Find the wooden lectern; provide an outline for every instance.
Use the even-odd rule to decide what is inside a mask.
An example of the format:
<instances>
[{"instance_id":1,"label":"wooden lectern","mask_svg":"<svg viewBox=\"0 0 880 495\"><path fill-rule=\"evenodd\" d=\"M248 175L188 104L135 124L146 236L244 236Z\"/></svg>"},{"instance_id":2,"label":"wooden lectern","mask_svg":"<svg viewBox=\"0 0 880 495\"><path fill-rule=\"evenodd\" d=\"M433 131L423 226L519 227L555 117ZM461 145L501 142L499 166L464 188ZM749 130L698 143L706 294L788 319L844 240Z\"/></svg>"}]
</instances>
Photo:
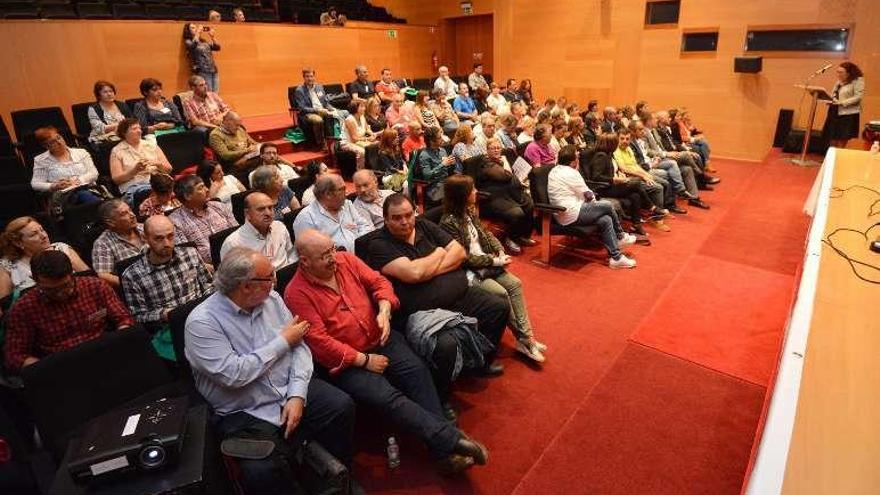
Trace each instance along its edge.
<instances>
[{"instance_id":1,"label":"wooden lectern","mask_svg":"<svg viewBox=\"0 0 880 495\"><path fill-rule=\"evenodd\" d=\"M809 93L811 100L809 114L807 124L805 130L801 153L799 157L791 160L792 162L801 166L807 166L820 165L819 162L805 159L807 154L818 102L829 103L833 101L833 98L826 89L820 86L815 86L798 84L794 86Z\"/></svg>"}]
</instances>

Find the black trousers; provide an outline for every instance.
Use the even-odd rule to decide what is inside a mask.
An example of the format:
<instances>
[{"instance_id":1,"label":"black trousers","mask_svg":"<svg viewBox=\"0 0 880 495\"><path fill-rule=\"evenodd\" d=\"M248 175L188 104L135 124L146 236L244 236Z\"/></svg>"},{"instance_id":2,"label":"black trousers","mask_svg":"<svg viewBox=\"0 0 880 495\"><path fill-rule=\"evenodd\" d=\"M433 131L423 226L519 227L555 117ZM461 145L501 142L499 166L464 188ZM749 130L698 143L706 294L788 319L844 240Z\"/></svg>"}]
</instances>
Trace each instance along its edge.
<instances>
[{"instance_id":1,"label":"black trousers","mask_svg":"<svg viewBox=\"0 0 880 495\"><path fill-rule=\"evenodd\" d=\"M621 205L625 208L627 215L634 224L641 224L641 209L649 207L651 200L644 189L638 182L631 181L626 183L612 184L597 192L601 198L614 198L624 200Z\"/></svg>"},{"instance_id":2,"label":"black trousers","mask_svg":"<svg viewBox=\"0 0 880 495\"><path fill-rule=\"evenodd\" d=\"M506 194L490 191L491 197L480 204L481 212L490 218L496 218L502 221L505 225L505 232L509 238L515 240L523 238L529 238L533 227L533 202L526 196L523 200L518 201Z\"/></svg>"},{"instance_id":3,"label":"black trousers","mask_svg":"<svg viewBox=\"0 0 880 495\"><path fill-rule=\"evenodd\" d=\"M288 439L284 439L282 430L276 425L242 412L220 417L217 426L223 438L246 438L272 441L276 448L267 458L257 460L237 459L242 486L247 495L276 494L294 494L289 464L289 460L302 443L307 440L317 441L341 462L350 468L353 456L353 432L355 413L355 405L351 398L344 392L322 380L313 377L309 384L307 401L300 423Z\"/></svg>"},{"instance_id":4,"label":"black trousers","mask_svg":"<svg viewBox=\"0 0 880 495\"><path fill-rule=\"evenodd\" d=\"M334 384L354 398L356 402L376 409L407 431L416 435L424 441L435 458L442 458L450 455L461 434L456 427L443 416L440 401L427 366L412 350L407 343L405 337L398 332L391 332L386 344L368 352L386 356L390 362L383 373L375 373L362 368L348 368L328 379Z\"/></svg>"}]
</instances>

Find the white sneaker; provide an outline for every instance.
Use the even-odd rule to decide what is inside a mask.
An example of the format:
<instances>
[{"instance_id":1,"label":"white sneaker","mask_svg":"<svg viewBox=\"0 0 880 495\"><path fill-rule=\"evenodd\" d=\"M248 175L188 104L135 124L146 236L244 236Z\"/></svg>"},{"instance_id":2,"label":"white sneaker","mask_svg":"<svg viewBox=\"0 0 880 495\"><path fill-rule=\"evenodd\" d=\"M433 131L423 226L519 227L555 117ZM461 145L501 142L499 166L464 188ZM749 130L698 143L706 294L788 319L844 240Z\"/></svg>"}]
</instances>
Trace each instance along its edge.
<instances>
[{"instance_id":1,"label":"white sneaker","mask_svg":"<svg viewBox=\"0 0 880 495\"><path fill-rule=\"evenodd\" d=\"M536 362L542 363L546 360L542 353L538 350L536 345L528 346L522 342L518 341L515 346L516 351L520 352L530 359Z\"/></svg>"},{"instance_id":2,"label":"white sneaker","mask_svg":"<svg viewBox=\"0 0 880 495\"><path fill-rule=\"evenodd\" d=\"M635 235L628 233L623 233L621 238L619 240L618 244L621 246L631 245L636 243L637 239Z\"/></svg>"},{"instance_id":3,"label":"white sneaker","mask_svg":"<svg viewBox=\"0 0 880 495\"><path fill-rule=\"evenodd\" d=\"M616 269L633 268L637 265L636 260L629 258L621 253L621 256L616 260L612 258L609 258L609 268Z\"/></svg>"},{"instance_id":4,"label":"white sneaker","mask_svg":"<svg viewBox=\"0 0 880 495\"><path fill-rule=\"evenodd\" d=\"M547 346L539 341L535 340L534 343L535 347L537 348L539 352L543 353L547 350Z\"/></svg>"}]
</instances>

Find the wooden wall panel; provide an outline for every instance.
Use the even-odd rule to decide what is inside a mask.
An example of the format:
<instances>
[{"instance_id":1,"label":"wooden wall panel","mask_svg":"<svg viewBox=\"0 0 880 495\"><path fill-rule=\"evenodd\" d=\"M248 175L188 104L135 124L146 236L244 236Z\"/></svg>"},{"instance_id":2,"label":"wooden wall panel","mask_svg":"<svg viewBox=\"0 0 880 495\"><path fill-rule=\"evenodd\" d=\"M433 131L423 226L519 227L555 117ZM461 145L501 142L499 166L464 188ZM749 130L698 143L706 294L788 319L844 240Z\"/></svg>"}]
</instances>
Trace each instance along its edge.
<instances>
[{"instance_id":1,"label":"wooden wall panel","mask_svg":"<svg viewBox=\"0 0 880 495\"><path fill-rule=\"evenodd\" d=\"M875 0L775 0L771 2L718 0L683 0L679 26L661 29L644 29L645 0L473 0L474 14L494 13L494 77L531 77L538 97L565 95L583 103L588 98L598 96L603 104L621 105L644 97L656 108L686 105L711 138L714 149L718 155L759 160L770 146L779 108L798 108L800 94L791 86L801 81L826 60L820 57L765 57L763 72L757 75L733 74L733 57L742 54L746 30L754 25L854 24L850 58L866 71L867 93L863 107L863 120L880 118L880 11ZM372 0L376 4L385 6L394 14L420 23L439 24L443 19L462 15L458 0L411 1L405 0ZM682 57L679 50L682 30L717 26L720 30L718 51L712 56ZM834 83L832 71L814 81L830 88Z\"/></svg>"},{"instance_id":2,"label":"wooden wall panel","mask_svg":"<svg viewBox=\"0 0 880 495\"><path fill-rule=\"evenodd\" d=\"M10 112L19 109L60 105L69 115L70 104L93 100L91 89L95 79L108 79L116 84L120 98L138 97L138 84L143 77L156 77L164 83L166 96L185 89L190 74L181 39L183 23L168 21L84 21L4 21L0 30L0 68L0 113L11 127ZM328 83L347 82L354 79L353 68L358 63L366 64L375 79L382 67L388 67L401 77L425 77L430 75L430 54L438 48L439 38L434 27L359 23L358 27L334 28L251 23L242 25L222 24L218 29L222 50L215 55L220 71L221 95L243 115L252 116L287 112L287 87L301 82L301 67L312 66L318 71L319 82ZM396 30L396 37L389 37L388 29Z\"/></svg>"}]
</instances>

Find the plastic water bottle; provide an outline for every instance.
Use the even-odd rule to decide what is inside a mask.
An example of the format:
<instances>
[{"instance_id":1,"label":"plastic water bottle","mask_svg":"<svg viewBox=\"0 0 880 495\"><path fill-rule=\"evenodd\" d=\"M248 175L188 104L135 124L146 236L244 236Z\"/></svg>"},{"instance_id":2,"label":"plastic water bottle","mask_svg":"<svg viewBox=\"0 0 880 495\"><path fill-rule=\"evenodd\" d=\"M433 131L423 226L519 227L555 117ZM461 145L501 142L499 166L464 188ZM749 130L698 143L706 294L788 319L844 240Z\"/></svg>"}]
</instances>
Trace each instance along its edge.
<instances>
[{"instance_id":1,"label":"plastic water bottle","mask_svg":"<svg viewBox=\"0 0 880 495\"><path fill-rule=\"evenodd\" d=\"M386 449L387 455L387 459L388 467L392 469L399 467L400 461L399 447L394 436L388 437L388 444Z\"/></svg>"},{"instance_id":2,"label":"plastic water bottle","mask_svg":"<svg viewBox=\"0 0 880 495\"><path fill-rule=\"evenodd\" d=\"M877 156L880 151L880 141L875 140L872 145L870 149L870 153L874 156Z\"/></svg>"}]
</instances>

